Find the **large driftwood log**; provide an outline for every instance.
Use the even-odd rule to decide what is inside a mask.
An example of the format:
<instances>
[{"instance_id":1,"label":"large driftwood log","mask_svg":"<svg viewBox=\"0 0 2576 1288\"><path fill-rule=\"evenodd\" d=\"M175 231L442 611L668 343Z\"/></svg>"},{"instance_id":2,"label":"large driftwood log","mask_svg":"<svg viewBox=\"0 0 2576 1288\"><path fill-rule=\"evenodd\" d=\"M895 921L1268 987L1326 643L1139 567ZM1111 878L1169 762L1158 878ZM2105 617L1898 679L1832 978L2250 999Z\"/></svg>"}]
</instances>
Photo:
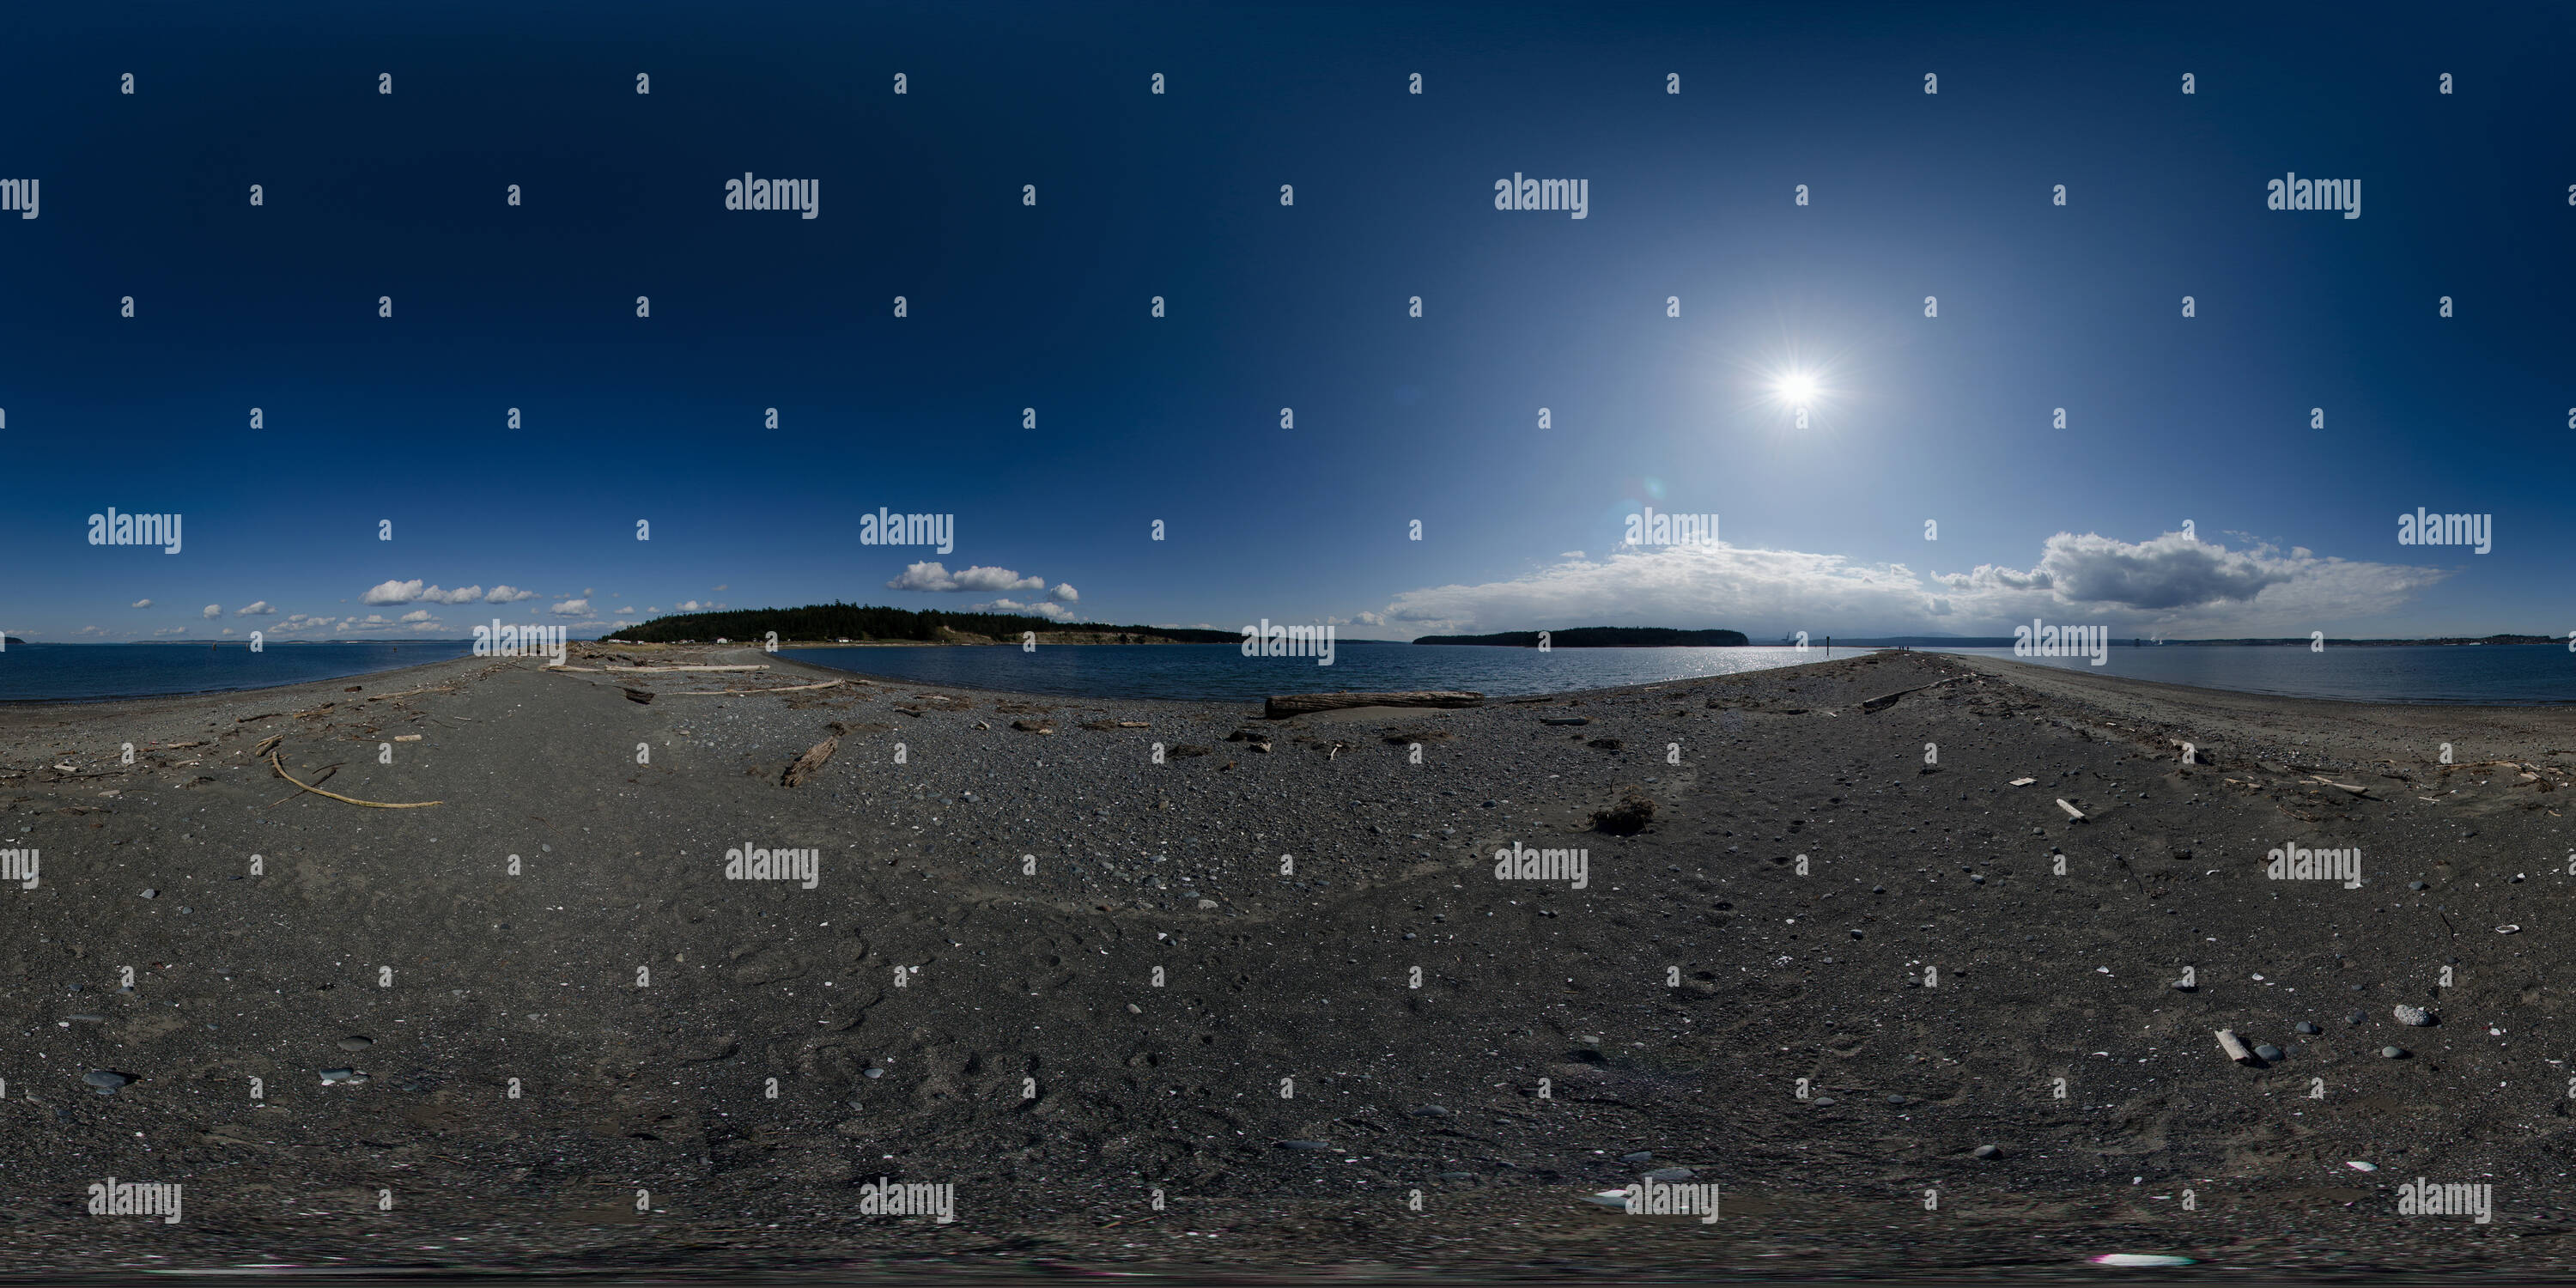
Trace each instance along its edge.
<instances>
[{"instance_id":1,"label":"large driftwood log","mask_svg":"<svg viewBox=\"0 0 2576 1288\"><path fill-rule=\"evenodd\" d=\"M1332 710L1369 706L1460 708L1482 706L1482 693L1459 691L1408 691L1404 692L1350 692L1272 696L1266 698L1265 717L1276 718Z\"/></svg>"}]
</instances>

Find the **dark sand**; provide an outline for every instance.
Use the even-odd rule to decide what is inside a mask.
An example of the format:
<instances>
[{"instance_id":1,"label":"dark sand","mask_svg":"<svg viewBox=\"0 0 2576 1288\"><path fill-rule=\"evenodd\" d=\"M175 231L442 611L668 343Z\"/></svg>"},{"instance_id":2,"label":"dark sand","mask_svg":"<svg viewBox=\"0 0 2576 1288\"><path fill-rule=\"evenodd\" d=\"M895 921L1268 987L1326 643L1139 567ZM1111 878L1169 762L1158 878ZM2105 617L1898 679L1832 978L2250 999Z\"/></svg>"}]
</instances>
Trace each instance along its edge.
<instances>
[{"instance_id":1,"label":"dark sand","mask_svg":"<svg viewBox=\"0 0 2576 1288\"><path fill-rule=\"evenodd\" d=\"M40 849L37 889L0 888L2 1272L249 1264L650 1270L963 1268L1012 1277L1073 1269L1662 1277L2084 1274L2091 1253L2164 1251L2258 1272L2558 1271L2568 1263L2567 899L2576 712L2367 706L2248 697L1929 655L1882 654L1785 671L1447 711L1364 711L1262 723L1248 706L1028 698L880 682L770 696L682 696L680 691L815 683L834 674L776 661L767 673L624 677L473 659L259 694L0 710L0 844ZM1725 1186L1720 1221L1625 1216L1582 1199L1672 1165ZM183 1222L87 1215L87 1185L107 1178L184 1184ZM2394 1186L2414 1178L2493 1184L2494 1221L2397 1215ZM879 1178L955 1185L955 1222L859 1214L859 1184ZM1494 879L1491 851L1514 842L1588 850L1589 886ZM724 850L745 844L819 849L818 887L724 879ZM2361 846L2365 885L2265 879L2267 849ZM376 810L295 792L249 750L274 732L295 775L347 796L436 808ZM1640 836L1589 830L1632 786L1656 805ZM2211 1033L2291 1048L2265 1068L2230 1065ZM798 789L780 773L838 727L838 754ZM655 661L762 661L747 649L627 649ZM1973 677L1864 713L1860 700L1961 674ZM2430 1006L2438 1026L2398 1026L2395 1003ZM91 1070L132 1075L113 1095L83 1085ZM2213 763L2184 767L2173 738L2194 739Z\"/></svg>"}]
</instances>

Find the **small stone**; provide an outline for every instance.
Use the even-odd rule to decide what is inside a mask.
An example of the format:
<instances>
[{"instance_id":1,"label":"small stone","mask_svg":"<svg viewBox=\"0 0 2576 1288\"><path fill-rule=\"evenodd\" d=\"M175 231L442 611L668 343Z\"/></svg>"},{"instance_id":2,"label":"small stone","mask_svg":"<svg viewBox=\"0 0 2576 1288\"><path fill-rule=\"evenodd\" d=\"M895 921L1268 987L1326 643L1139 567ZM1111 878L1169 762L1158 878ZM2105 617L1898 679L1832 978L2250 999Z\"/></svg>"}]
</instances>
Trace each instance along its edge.
<instances>
[{"instance_id":1,"label":"small stone","mask_svg":"<svg viewBox=\"0 0 2576 1288\"><path fill-rule=\"evenodd\" d=\"M2408 1026L2423 1027L2432 1025L2436 1018L2429 1012L2421 1008L2401 1003L2394 1007L2392 1013L2397 1021Z\"/></svg>"},{"instance_id":2,"label":"small stone","mask_svg":"<svg viewBox=\"0 0 2576 1288\"><path fill-rule=\"evenodd\" d=\"M2254 1053L2258 1058L2267 1062L2277 1061L2283 1058L2283 1052L2281 1048L2270 1044L2259 1044L2254 1049Z\"/></svg>"},{"instance_id":3,"label":"small stone","mask_svg":"<svg viewBox=\"0 0 2576 1288\"><path fill-rule=\"evenodd\" d=\"M1666 1167L1652 1170L1643 1174L1644 1179L1666 1183L1673 1183L1691 1180L1696 1175L1695 1170L1687 1167Z\"/></svg>"},{"instance_id":4,"label":"small stone","mask_svg":"<svg viewBox=\"0 0 2576 1288\"><path fill-rule=\"evenodd\" d=\"M1855 928L1849 932L1851 938L1855 940L1860 940L1864 938L1864 933L1861 929Z\"/></svg>"},{"instance_id":5,"label":"small stone","mask_svg":"<svg viewBox=\"0 0 2576 1288\"><path fill-rule=\"evenodd\" d=\"M1410 1110L1409 1113L1413 1116L1437 1118L1444 1118L1452 1116L1452 1111L1443 1106L1435 1105L1426 1105Z\"/></svg>"},{"instance_id":6,"label":"small stone","mask_svg":"<svg viewBox=\"0 0 2576 1288\"><path fill-rule=\"evenodd\" d=\"M1886 1099L1888 1104L1892 1105L1901 1106L1908 1103L1907 1098L1900 1094L1889 1094Z\"/></svg>"},{"instance_id":7,"label":"small stone","mask_svg":"<svg viewBox=\"0 0 2576 1288\"><path fill-rule=\"evenodd\" d=\"M1620 1162L1636 1165L1644 1165L1653 1161L1652 1151L1638 1151L1620 1156Z\"/></svg>"},{"instance_id":8,"label":"small stone","mask_svg":"<svg viewBox=\"0 0 2576 1288\"><path fill-rule=\"evenodd\" d=\"M2302 1035L2312 1036L2320 1034L2323 1030L2316 1024L2306 1021L2300 1021L2293 1026L2294 1031Z\"/></svg>"},{"instance_id":9,"label":"small stone","mask_svg":"<svg viewBox=\"0 0 2576 1288\"><path fill-rule=\"evenodd\" d=\"M1142 1015L1141 1008L1131 1002L1127 1006L1127 1010L1132 1014Z\"/></svg>"},{"instance_id":10,"label":"small stone","mask_svg":"<svg viewBox=\"0 0 2576 1288\"><path fill-rule=\"evenodd\" d=\"M1990 1160L2002 1157L2002 1152L1999 1147L1990 1144L1977 1146L1973 1153L1975 1158Z\"/></svg>"},{"instance_id":11,"label":"small stone","mask_svg":"<svg viewBox=\"0 0 2576 1288\"><path fill-rule=\"evenodd\" d=\"M551 853L551 848L550 844L541 843L541 852L547 853Z\"/></svg>"},{"instance_id":12,"label":"small stone","mask_svg":"<svg viewBox=\"0 0 2576 1288\"><path fill-rule=\"evenodd\" d=\"M878 1079L884 1077L884 1069L872 1067L865 1071L864 1076L870 1079Z\"/></svg>"},{"instance_id":13,"label":"small stone","mask_svg":"<svg viewBox=\"0 0 2576 1288\"><path fill-rule=\"evenodd\" d=\"M1220 905L1216 900L1207 898L1199 898L1196 904L1197 910L1217 910ZM1406 938L1411 939L1412 935L1408 934Z\"/></svg>"},{"instance_id":14,"label":"small stone","mask_svg":"<svg viewBox=\"0 0 2576 1288\"><path fill-rule=\"evenodd\" d=\"M2421 891L2427 889L2427 883L2419 880L2409 882L2408 889L2415 891Z\"/></svg>"},{"instance_id":15,"label":"small stone","mask_svg":"<svg viewBox=\"0 0 2576 1288\"><path fill-rule=\"evenodd\" d=\"M92 1013L76 1013L69 1016L70 1020L79 1022L100 1023L107 1022L105 1016Z\"/></svg>"},{"instance_id":16,"label":"small stone","mask_svg":"<svg viewBox=\"0 0 2576 1288\"><path fill-rule=\"evenodd\" d=\"M1981 874L1971 874L1970 878L1973 884L1981 885L1985 883L1985 877Z\"/></svg>"},{"instance_id":17,"label":"small stone","mask_svg":"<svg viewBox=\"0 0 2576 1288\"><path fill-rule=\"evenodd\" d=\"M95 1070L83 1074L84 1082L105 1092L111 1093L115 1090L129 1084L133 1079L128 1075L113 1071Z\"/></svg>"},{"instance_id":18,"label":"small stone","mask_svg":"<svg viewBox=\"0 0 2576 1288\"><path fill-rule=\"evenodd\" d=\"M1446 1171L1438 1174L1440 1179L1446 1181L1470 1181L1474 1179L1474 1173L1463 1171Z\"/></svg>"},{"instance_id":19,"label":"small stone","mask_svg":"<svg viewBox=\"0 0 2576 1288\"><path fill-rule=\"evenodd\" d=\"M157 898L158 893L157 889L151 888L147 888L141 892L141 897L148 900Z\"/></svg>"},{"instance_id":20,"label":"small stone","mask_svg":"<svg viewBox=\"0 0 2576 1288\"><path fill-rule=\"evenodd\" d=\"M1276 1142L1278 1148L1300 1152L1315 1152L1328 1151L1333 1147L1327 1142L1308 1140L1287 1140Z\"/></svg>"},{"instance_id":21,"label":"small stone","mask_svg":"<svg viewBox=\"0 0 2576 1288\"><path fill-rule=\"evenodd\" d=\"M2402 1058L2409 1053L2403 1048L2391 1045L2383 1047L2380 1052L2382 1058L2395 1059Z\"/></svg>"},{"instance_id":22,"label":"small stone","mask_svg":"<svg viewBox=\"0 0 2576 1288\"><path fill-rule=\"evenodd\" d=\"M1812 1102L1818 1106L1831 1106L1839 1103L1833 1098L1819 1096Z\"/></svg>"},{"instance_id":23,"label":"small stone","mask_svg":"<svg viewBox=\"0 0 2576 1288\"><path fill-rule=\"evenodd\" d=\"M363 1076L351 1068L322 1069L319 1074L324 1083L348 1082L353 1083L363 1081Z\"/></svg>"},{"instance_id":24,"label":"small stone","mask_svg":"<svg viewBox=\"0 0 2576 1288\"><path fill-rule=\"evenodd\" d=\"M336 1044L340 1050L352 1053L365 1050L372 1046L372 1039L362 1036L350 1036L339 1040Z\"/></svg>"},{"instance_id":25,"label":"small stone","mask_svg":"<svg viewBox=\"0 0 2576 1288\"><path fill-rule=\"evenodd\" d=\"M1885 886L1874 886L1871 892L1874 894L1885 894Z\"/></svg>"},{"instance_id":26,"label":"small stone","mask_svg":"<svg viewBox=\"0 0 2576 1288\"><path fill-rule=\"evenodd\" d=\"M2346 1016L2348 1024L2356 1026L2366 1023L2367 1017L2363 1012L2355 1011Z\"/></svg>"}]
</instances>

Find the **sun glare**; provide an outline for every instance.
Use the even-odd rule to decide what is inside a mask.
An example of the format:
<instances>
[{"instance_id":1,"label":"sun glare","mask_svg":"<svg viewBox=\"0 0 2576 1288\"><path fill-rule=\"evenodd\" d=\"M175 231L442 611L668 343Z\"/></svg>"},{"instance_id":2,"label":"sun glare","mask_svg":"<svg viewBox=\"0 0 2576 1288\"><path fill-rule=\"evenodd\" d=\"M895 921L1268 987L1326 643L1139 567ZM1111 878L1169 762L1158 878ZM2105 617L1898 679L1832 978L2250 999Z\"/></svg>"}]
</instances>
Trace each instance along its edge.
<instances>
[{"instance_id":1,"label":"sun glare","mask_svg":"<svg viewBox=\"0 0 2576 1288\"><path fill-rule=\"evenodd\" d=\"M1776 392L1783 402L1794 408L1802 408L1811 405L1819 391L1816 379L1810 374L1803 372L1792 372L1781 377L1776 386Z\"/></svg>"}]
</instances>

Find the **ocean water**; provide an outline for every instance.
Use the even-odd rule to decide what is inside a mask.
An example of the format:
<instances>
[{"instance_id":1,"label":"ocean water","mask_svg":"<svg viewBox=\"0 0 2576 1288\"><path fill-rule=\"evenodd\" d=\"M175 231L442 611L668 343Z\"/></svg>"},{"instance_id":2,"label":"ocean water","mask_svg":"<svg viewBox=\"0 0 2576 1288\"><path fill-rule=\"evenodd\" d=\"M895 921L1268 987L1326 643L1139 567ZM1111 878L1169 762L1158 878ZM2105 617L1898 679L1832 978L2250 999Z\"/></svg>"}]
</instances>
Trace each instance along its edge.
<instances>
[{"instance_id":1,"label":"ocean water","mask_svg":"<svg viewBox=\"0 0 2576 1288\"><path fill-rule=\"evenodd\" d=\"M2576 654L2562 644L2516 645L2329 646L2318 652L2303 646L2205 645L2114 645L2105 651L2105 664L2096 668L2087 658L2014 658L2011 648L1964 648L1940 650L2183 685L2277 695L2373 702L2424 704L2538 705L2576 701Z\"/></svg>"},{"instance_id":2,"label":"ocean water","mask_svg":"<svg viewBox=\"0 0 2576 1288\"><path fill-rule=\"evenodd\" d=\"M437 661L470 653L471 640L386 643L271 643L255 654L246 644L168 643L108 644L11 643L0 654L0 701L84 700L260 688L357 675Z\"/></svg>"},{"instance_id":3,"label":"ocean water","mask_svg":"<svg viewBox=\"0 0 2576 1288\"><path fill-rule=\"evenodd\" d=\"M783 656L822 666L922 683L1071 696L1207 700L1256 700L1272 694L1333 691L1470 690L1493 696L1519 696L1738 673L1825 660L1824 650L1780 647L1587 649L1536 650L1529 648L1338 641L1331 666L1318 666L1313 658L1247 658L1236 644L1126 646L1040 645L1031 653L1016 647L875 647L781 651ZM1834 657L1854 657L1864 649L1840 648Z\"/></svg>"},{"instance_id":4,"label":"ocean water","mask_svg":"<svg viewBox=\"0 0 2576 1288\"><path fill-rule=\"evenodd\" d=\"M818 665L924 683L1074 696L1238 700L1295 692L1461 689L1507 697L1722 675L1827 660L1822 647L1559 649L1413 645L1342 641L1332 667L1315 666L1312 659L1245 658L1234 644L1143 646L925 647L790 650L787 655ZM2576 656L2559 645L2331 647L2319 654L2300 647L2168 645L2109 649L2107 665L2095 669L2079 659L2046 660L2083 670L2210 688L2375 702L2521 705L2576 701ZM2011 659L2011 649L1965 648L1946 651ZM1839 646L1829 656L1843 659L1868 650Z\"/></svg>"}]
</instances>

